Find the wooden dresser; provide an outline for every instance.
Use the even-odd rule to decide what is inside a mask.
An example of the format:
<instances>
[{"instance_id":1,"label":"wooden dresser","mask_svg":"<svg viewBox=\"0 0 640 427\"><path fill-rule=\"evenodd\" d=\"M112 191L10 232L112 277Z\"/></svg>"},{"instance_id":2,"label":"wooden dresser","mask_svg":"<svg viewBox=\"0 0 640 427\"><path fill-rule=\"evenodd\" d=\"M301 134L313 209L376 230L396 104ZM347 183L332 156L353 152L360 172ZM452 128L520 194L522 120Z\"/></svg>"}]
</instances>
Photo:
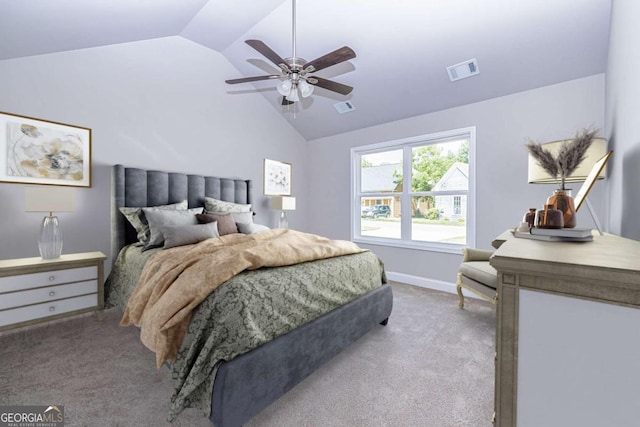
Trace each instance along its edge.
<instances>
[{"instance_id":1,"label":"wooden dresser","mask_svg":"<svg viewBox=\"0 0 640 427\"><path fill-rule=\"evenodd\" d=\"M52 260L44 260L40 257L4 260L0 260L0 331L90 311L104 309L104 272L103 263L107 256L100 252L89 253L67 254Z\"/></svg>"},{"instance_id":2,"label":"wooden dresser","mask_svg":"<svg viewBox=\"0 0 640 427\"><path fill-rule=\"evenodd\" d=\"M585 243L545 242L509 237L493 256L491 262L498 272L498 295L496 341L495 424L500 427L639 426L637 405L640 400L640 242L612 235L594 236L594 241Z\"/></svg>"}]
</instances>

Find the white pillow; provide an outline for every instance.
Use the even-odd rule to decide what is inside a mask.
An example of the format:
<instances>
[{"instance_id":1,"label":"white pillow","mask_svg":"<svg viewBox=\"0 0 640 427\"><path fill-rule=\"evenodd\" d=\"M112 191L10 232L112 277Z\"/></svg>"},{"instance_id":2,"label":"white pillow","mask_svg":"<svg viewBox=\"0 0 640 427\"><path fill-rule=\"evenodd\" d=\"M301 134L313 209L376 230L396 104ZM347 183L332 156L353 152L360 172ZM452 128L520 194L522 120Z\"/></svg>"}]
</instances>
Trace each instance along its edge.
<instances>
[{"instance_id":1,"label":"white pillow","mask_svg":"<svg viewBox=\"0 0 640 427\"><path fill-rule=\"evenodd\" d=\"M229 202L224 201L209 197L205 197L205 211L218 212L228 213L239 212L251 212L251 204L240 204Z\"/></svg>"},{"instance_id":2,"label":"white pillow","mask_svg":"<svg viewBox=\"0 0 640 427\"><path fill-rule=\"evenodd\" d=\"M236 225L239 231L244 234L251 234L256 233L262 231L269 230L270 228L266 226L260 224L252 223L243 223L239 222L241 223L236 223Z\"/></svg>"},{"instance_id":3,"label":"white pillow","mask_svg":"<svg viewBox=\"0 0 640 427\"><path fill-rule=\"evenodd\" d=\"M202 208L194 208L186 210L159 210L151 208L142 208L148 222L150 231L149 242L144 246L144 250L163 245L164 240L164 236L162 232L162 227L173 226L195 225L198 223L195 215L202 212Z\"/></svg>"},{"instance_id":4,"label":"white pillow","mask_svg":"<svg viewBox=\"0 0 640 427\"><path fill-rule=\"evenodd\" d=\"M192 225L178 226L172 226L162 227L161 230L164 237L164 247L165 249L173 247L194 244L207 239L212 238L219 237L217 225L217 221L208 223Z\"/></svg>"}]
</instances>

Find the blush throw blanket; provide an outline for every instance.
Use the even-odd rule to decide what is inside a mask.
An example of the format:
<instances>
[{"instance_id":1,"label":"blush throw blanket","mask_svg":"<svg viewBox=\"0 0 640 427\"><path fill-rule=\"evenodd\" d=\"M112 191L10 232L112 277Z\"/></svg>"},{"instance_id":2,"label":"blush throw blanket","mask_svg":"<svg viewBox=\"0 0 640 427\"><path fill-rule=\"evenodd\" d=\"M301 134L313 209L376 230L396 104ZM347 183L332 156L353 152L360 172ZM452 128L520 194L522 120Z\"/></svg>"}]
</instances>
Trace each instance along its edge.
<instances>
[{"instance_id":1,"label":"blush throw blanket","mask_svg":"<svg viewBox=\"0 0 640 427\"><path fill-rule=\"evenodd\" d=\"M174 360L188 327L192 312L208 295L226 281L245 270L254 270L265 267L277 267L357 253L366 251L351 242L335 240L287 229L274 229L250 235L232 234L204 241L198 244L164 250L156 254L146 263L138 283L128 303L121 321L122 326L133 324L141 328L141 341L156 354L156 364L159 369L164 361Z\"/></svg>"}]
</instances>

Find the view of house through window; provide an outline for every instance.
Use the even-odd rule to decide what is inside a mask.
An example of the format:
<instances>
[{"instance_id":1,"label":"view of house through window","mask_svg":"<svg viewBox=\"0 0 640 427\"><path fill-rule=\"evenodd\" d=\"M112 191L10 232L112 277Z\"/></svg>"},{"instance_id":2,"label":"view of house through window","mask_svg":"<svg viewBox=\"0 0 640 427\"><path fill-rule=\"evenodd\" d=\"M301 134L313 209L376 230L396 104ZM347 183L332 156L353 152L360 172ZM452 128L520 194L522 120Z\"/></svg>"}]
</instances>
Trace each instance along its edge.
<instances>
[{"instance_id":1,"label":"view of house through window","mask_svg":"<svg viewBox=\"0 0 640 427\"><path fill-rule=\"evenodd\" d=\"M370 240L380 243L389 240L418 244L466 245L469 221L468 200L470 184L469 163L470 146L472 142L472 132L468 130L433 139L429 136L368 147L353 148L355 193L353 210L361 212L359 216L354 215L356 226L352 238L365 241Z\"/></svg>"}]
</instances>

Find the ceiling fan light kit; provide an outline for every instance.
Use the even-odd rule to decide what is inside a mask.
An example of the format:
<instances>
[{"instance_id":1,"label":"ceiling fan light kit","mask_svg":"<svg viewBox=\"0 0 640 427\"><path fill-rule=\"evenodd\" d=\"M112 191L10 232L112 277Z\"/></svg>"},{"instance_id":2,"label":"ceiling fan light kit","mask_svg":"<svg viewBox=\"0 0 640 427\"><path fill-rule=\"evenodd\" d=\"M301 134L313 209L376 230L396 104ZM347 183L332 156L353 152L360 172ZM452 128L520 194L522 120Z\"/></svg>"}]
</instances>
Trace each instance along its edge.
<instances>
[{"instance_id":1,"label":"ceiling fan light kit","mask_svg":"<svg viewBox=\"0 0 640 427\"><path fill-rule=\"evenodd\" d=\"M245 40L247 44L267 58L279 68L281 74L274 74L226 80L227 84L234 84L273 79L277 79L281 81L275 86L279 93L283 96L282 105L289 105L299 101L301 97L306 98L312 95L315 86L320 87L344 95L348 95L354 89L350 86L309 74L329 67L347 61L356 57L355 52L346 45L320 57L308 62L302 58L296 56L296 0L292 0L292 57L284 59L260 40Z\"/></svg>"}]
</instances>

